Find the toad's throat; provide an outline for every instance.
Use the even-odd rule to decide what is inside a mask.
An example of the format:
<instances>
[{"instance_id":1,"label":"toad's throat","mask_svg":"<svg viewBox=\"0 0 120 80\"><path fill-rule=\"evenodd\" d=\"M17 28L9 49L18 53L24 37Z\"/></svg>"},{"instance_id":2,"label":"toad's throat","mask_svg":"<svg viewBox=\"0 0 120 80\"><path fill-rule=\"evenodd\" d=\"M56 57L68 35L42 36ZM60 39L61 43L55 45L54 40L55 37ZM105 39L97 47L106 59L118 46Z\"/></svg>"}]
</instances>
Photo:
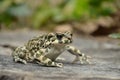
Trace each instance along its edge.
<instances>
[{"instance_id":1,"label":"toad's throat","mask_svg":"<svg viewBox=\"0 0 120 80\"><path fill-rule=\"evenodd\" d=\"M61 45L60 47L60 45L56 45L55 47L50 48L50 49L46 55L45 56L49 58L54 61L55 61L58 56L63 52L64 52L65 48L64 50L65 45Z\"/></svg>"}]
</instances>

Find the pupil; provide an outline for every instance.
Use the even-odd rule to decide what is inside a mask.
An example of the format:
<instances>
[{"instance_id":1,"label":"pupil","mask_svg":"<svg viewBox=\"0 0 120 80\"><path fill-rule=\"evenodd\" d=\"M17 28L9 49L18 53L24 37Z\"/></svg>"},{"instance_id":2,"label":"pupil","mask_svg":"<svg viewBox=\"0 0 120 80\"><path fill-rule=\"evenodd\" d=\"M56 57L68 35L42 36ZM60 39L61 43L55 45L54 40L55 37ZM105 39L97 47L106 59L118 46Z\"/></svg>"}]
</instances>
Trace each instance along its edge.
<instances>
[{"instance_id":1,"label":"pupil","mask_svg":"<svg viewBox=\"0 0 120 80\"><path fill-rule=\"evenodd\" d=\"M57 37L59 40L63 38L62 37L61 35L57 35Z\"/></svg>"}]
</instances>

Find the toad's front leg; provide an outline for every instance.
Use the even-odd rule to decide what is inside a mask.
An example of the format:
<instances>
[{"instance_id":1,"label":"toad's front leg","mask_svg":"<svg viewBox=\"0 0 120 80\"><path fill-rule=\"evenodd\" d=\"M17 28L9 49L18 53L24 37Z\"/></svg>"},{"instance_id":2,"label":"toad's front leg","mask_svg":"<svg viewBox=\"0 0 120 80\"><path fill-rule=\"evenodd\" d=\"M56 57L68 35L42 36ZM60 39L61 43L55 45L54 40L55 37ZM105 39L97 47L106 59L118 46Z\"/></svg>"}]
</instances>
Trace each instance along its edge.
<instances>
[{"instance_id":1,"label":"toad's front leg","mask_svg":"<svg viewBox=\"0 0 120 80\"><path fill-rule=\"evenodd\" d=\"M68 45L67 44L66 48L68 51L69 52L77 57L73 60L73 64L74 63L78 61L80 61L81 64L85 64L84 63L90 64L89 58L92 58L90 56L84 55L86 54L79 52L81 51L72 46Z\"/></svg>"}]
</instances>

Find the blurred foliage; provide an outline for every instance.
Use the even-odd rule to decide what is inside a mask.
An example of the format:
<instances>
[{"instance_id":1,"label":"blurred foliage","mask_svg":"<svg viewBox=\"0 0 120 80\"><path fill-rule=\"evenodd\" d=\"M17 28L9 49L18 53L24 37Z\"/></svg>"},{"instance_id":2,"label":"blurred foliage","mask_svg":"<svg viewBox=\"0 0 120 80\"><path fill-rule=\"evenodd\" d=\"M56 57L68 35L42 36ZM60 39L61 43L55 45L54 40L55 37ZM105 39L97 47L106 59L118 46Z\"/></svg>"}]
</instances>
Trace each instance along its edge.
<instances>
[{"instance_id":1,"label":"blurred foliage","mask_svg":"<svg viewBox=\"0 0 120 80\"><path fill-rule=\"evenodd\" d=\"M120 39L120 33L112 33L114 34L110 34L109 37L113 38Z\"/></svg>"},{"instance_id":2,"label":"blurred foliage","mask_svg":"<svg viewBox=\"0 0 120 80\"><path fill-rule=\"evenodd\" d=\"M34 27L35 28L40 28L43 24L52 23L58 23L70 21L75 21L86 20L90 18L96 18L100 16L107 16L113 13L114 11L113 5L111 8L111 3L116 0L62 0L62 2L57 5L53 5L51 2L51 0L44 0L41 2L43 3L37 6L35 10L31 10L29 6L25 3L28 1L22 0L0 0L0 24L4 24L8 26L10 24L15 21L17 21L18 18L29 16L31 19L29 23L31 23ZM33 14L31 15L30 15L31 13ZM31 12L35 12L33 13ZM17 23L19 23L18 21Z\"/></svg>"},{"instance_id":3,"label":"blurred foliage","mask_svg":"<svg viewBox=\"0 0 120 80\"><path fill-rule=\"evenodd\" d=\"M10 27L8 26L14 22L17 22L18 18L21 17L28 16L31 12L29 8L27 7L29 6L26 6L23 0L0 0L0 25L3 24L8 27Z\"/></svg>"},{"instance_id":4,"label":"blurred foliage","mask_svg":"<svg viewBox=\"0 0 120 80\"><path fill-rule=\"evenodd\" d=\"M62 8L60 5L54 6L50 5L49 0L43 5L41 5L37 8L39 8L36 12L36 13L34 17L34 23L33 23L35 27L39 27L46 22L51 21L51 22L54 21L56 23L67 21L78 20L85 20L89 18L93 18L101 16L105 16L109 15L114 12L113 8L109 6L104 6L103 3L107 2L106 5L110 5L108 4L114 0L67 0L62 3L61 2Z\"/></svg>"}]
</instances>

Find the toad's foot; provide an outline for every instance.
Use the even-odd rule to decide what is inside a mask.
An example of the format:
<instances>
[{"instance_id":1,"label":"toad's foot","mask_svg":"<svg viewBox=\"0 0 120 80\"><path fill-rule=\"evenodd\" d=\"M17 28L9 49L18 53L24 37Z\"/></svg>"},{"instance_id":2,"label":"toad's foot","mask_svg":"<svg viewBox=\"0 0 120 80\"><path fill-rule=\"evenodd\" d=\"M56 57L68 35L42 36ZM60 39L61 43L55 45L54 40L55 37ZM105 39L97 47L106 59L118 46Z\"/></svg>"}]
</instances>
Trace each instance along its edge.
<instances>
[{"instance_id":1,"label":"toad's foot","mask_svg":"<svg viewBox=\"0 0 120 80\"><path fill-rule=\"evenodd\" d=\"M24 60L19 58L14 59L15 62L19 62L25 64L26 64L28 63Z\"/></svg>"},{"instance_id":2,"label":"toad's foot","mask_svg":"<svg viewBox=\"0 0 120 80\"><path fill-rule=\"evenodd\" d=\"M76 62L80 61L81 64L90 64L92 63L88 60L91 59L91 56L88 56L84 54L81 56L76 56L76 57L73 61L72 63L76 63Z\"/></svg>"},{"instance_id":3,"label":"toad's foot","mask_svg":"<svg viewBox=\"0 0 120 80\"><path fill-rule=\"evenodd\" d=\"M63 64L61 63L57 63L57 65L55 66L59 67L63 67Z\"/></svg>"}]
</instances>

